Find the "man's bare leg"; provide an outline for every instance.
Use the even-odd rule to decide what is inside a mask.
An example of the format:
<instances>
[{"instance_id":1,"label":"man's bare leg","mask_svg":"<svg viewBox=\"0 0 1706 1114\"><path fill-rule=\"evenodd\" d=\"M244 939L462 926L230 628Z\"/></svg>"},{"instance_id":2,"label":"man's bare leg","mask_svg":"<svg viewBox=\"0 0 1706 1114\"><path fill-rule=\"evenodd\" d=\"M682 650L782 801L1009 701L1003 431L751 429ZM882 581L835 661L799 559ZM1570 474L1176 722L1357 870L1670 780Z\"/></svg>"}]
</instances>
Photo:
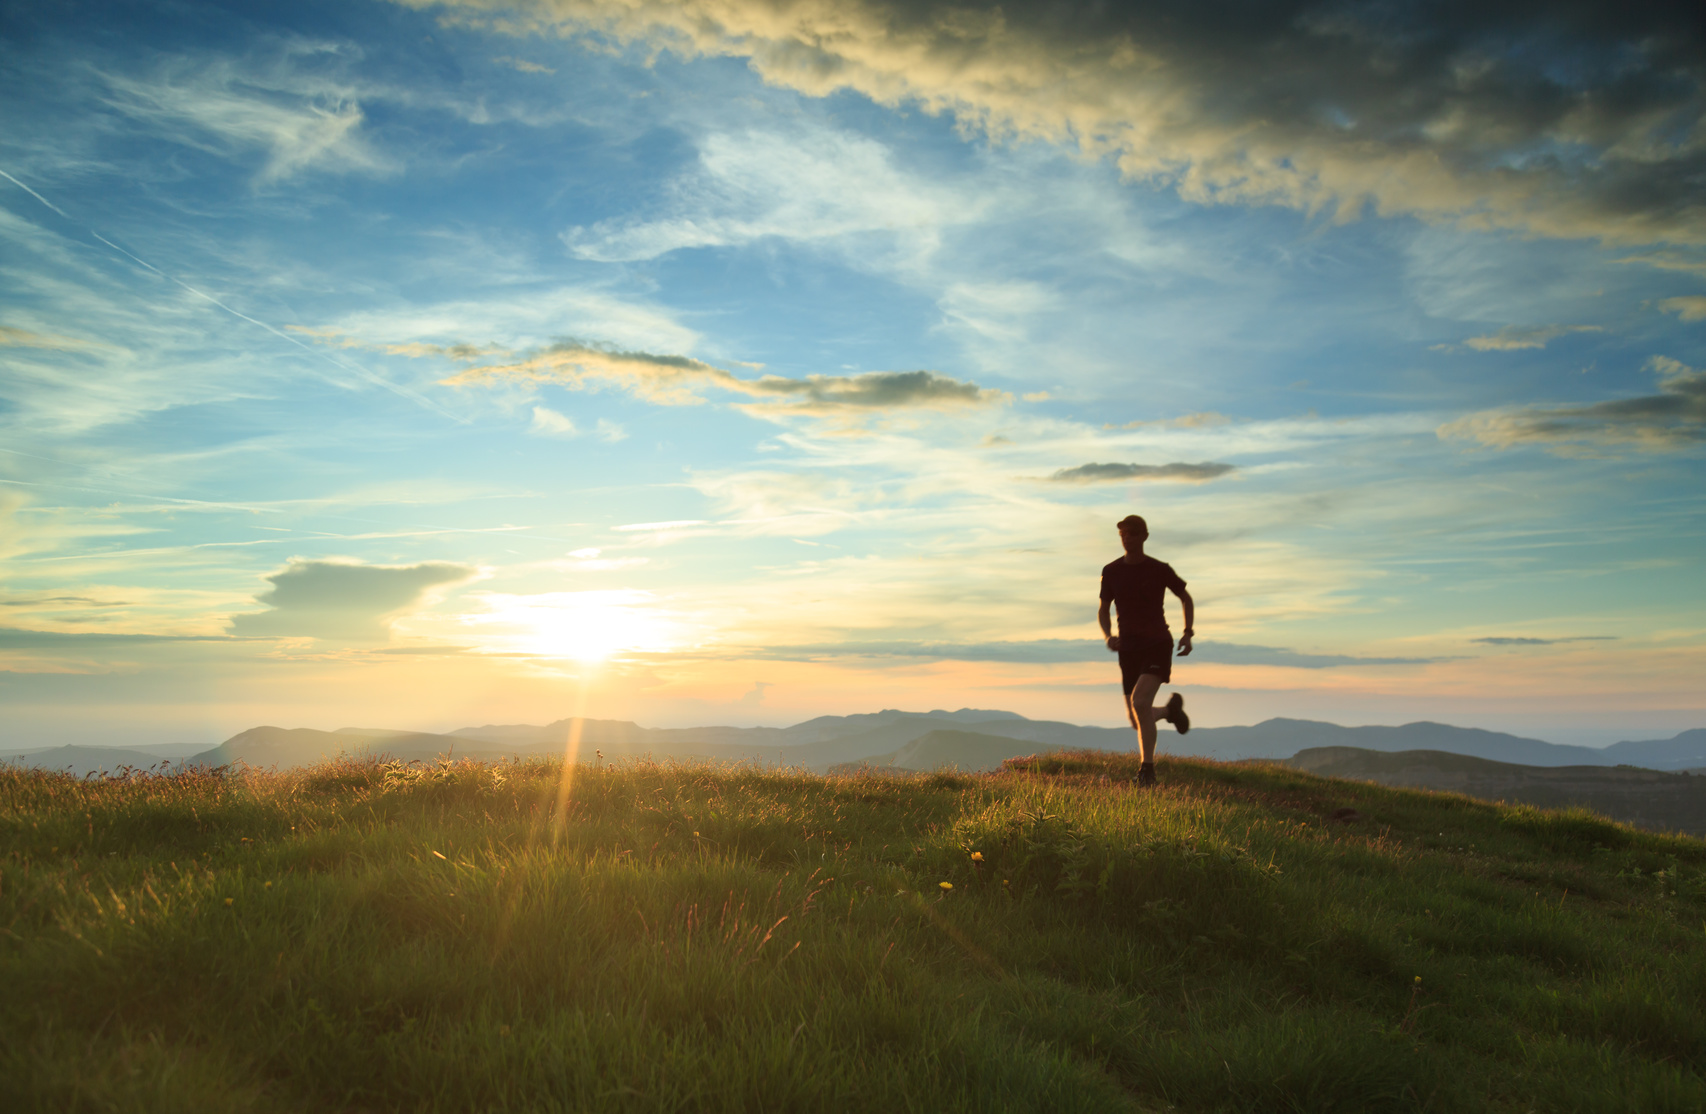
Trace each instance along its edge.
<instances>
[{"instance_id":1,"label":"man's bare leg","mask_svg":"<svg viewBox=\"0 0 1706 1114\"><path fill-rule=\"evenodd\" d=\"M1152 705L1162 683L1159 677L1153 674L1142 674L1138 679L1127 701L1128 720L1139 735L1142 763L1153 764L1157 741L1157 721L1162 711Z\"/></svg>"}]
</instances>

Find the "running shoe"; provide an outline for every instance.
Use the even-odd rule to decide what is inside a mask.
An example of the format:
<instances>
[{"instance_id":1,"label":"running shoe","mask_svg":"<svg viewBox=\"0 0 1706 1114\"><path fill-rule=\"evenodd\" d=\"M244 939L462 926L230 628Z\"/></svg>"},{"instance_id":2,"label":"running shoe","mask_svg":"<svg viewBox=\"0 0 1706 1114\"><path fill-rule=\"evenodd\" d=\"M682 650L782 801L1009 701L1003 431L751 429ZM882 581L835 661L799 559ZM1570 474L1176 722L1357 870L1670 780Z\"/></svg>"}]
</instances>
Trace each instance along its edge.
<instances>
[{"instance_id":1,"label":"running shoe","mask_svg":"<svg viewBox=\"0 0 1706 1114\"><path fill-rule=\"evenodd\" d=\"M1174 725L1176 729L1181 735L1189 732L1191 724L1189 716L1184 710L1184 704L1182 694L1176 692L1170 696L1165 706L1164 718Z\"/></svg>"},{"instance_id":2,"label":"running shoe","mask_svg":"<svg viewBox=\"0 0 1706 1114\"><path fill-rule=\"evenodd\" d=\"M1156 775L1153 763L1142 763L1138 772L1137 783L1139 787L1153 787L1156 783Z\"/></svg>"}]
</instances>

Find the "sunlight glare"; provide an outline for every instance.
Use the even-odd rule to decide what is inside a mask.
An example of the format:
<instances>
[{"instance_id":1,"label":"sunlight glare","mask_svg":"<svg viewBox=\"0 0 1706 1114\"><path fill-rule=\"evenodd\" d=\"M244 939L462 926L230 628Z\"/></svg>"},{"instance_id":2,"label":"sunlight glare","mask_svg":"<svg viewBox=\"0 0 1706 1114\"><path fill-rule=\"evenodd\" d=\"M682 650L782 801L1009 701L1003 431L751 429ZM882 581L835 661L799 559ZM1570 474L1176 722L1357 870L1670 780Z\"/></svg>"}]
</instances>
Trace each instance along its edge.
<instances>
[{"instance_id":1,"label":"sunlight glare","mask_svg":"<svg viewBox=\"0 0 1706 1114\"><path fill-rule=\"evenodd\" d=\"M485 629L489 650L597 663L625 651L657 652L669 649L675 625L651 609L652 594L639 589L617 589L522 596L491 594L485 597L490 613L468 617L465 621Z\"/></svg>"}]
</instances>

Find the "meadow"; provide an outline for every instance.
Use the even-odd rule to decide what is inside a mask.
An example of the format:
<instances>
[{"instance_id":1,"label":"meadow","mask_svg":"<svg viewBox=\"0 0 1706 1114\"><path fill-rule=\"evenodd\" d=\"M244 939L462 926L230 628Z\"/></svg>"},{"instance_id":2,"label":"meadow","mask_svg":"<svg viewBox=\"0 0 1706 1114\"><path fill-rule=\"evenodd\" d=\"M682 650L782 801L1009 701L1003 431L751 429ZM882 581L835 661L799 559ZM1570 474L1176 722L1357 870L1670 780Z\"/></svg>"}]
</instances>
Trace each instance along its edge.
<instances>
[{"instance_id":1,"label":"meadow","mask_svg":"<svg viewBox=\"0 0 1706 1114\"><path fill-rule=\"evenodd\" d=\"M438 764L337 763L286 773L228 771L90 779L0 768L0 1107L10 1111L1147 1111L1701 1111L1706 1097L1706 842L1637 831L1599 818L1321 778L1280 767L1162 759L1158 790L1138 790L1129 756L1076 752L1015 761L997 775L837 776L691 765Z\"/></svg>"}]
</instances>

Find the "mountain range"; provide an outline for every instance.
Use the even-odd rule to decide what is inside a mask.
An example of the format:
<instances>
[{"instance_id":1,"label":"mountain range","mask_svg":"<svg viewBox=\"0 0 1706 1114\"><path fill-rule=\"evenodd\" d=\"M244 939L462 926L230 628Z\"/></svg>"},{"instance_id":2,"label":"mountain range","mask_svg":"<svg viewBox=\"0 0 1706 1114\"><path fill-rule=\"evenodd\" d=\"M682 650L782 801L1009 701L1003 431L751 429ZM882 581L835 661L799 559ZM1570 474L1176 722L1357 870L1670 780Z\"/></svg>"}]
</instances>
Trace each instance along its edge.
<instances>
[{"instance_id":1,"label":"mountain range","mask_svg":"<svg viewBox=\"0 0 1706 1114\"><path fill-rule=\"evenodd\" d=\"M1011 712L968 708L917 713L890 709L875 713L819 717L788 727L646 728L625 720L566 719L543 725L492 724L460 728L443 734L372 728L345 728L333 731L265 726L250 729L183 761L204 767L241 763L261 768L301 766L345 754L429 761L445 756L492 760L563 755L576 734L581 761L645 757L776 764L823 772L852 763L899 769L930 769L949 764L967 770L994 768L1005 758L1053 748L1134 750L1135 734L1128 728L1103 728L1029 719ZM1311 748L1346 747L1376 752L1438 751L1498 762L1539 767L1632 765L1668 771L1706 768L1706 729L1687 730L1669 739L1621 742L1604 748L1559 745L1503 733L1425 722L1402 725L1346 727L1324 722L1276 718L1251 726L1199 728L1184 736L1162 728L1162 752L1226 760L1255 759L1284 760ZM44 768L112 772L125 765L143 769L162 760L157 753L86 747L59 747L0 756L1 760Z\"/></svg>"},{"instance_id":2,"label":"mountain range","mask_svg":"<svg viewBox=\"0 0 1706 1114\"><path fill-rule=\"evenodd\" d=\"M1335 746L1303 749L1285 764L1324 776L1373 782L1397 787L1452 791L1480 799L1524 803L1546 808L1585 807L1608 817L1651 830L1706 835L1706 777L1628 766L1583 765L1542 767L1501 762L1451 753L1427 750L1381 752L1353 747Z\"/></svg>"}]
</instances>

